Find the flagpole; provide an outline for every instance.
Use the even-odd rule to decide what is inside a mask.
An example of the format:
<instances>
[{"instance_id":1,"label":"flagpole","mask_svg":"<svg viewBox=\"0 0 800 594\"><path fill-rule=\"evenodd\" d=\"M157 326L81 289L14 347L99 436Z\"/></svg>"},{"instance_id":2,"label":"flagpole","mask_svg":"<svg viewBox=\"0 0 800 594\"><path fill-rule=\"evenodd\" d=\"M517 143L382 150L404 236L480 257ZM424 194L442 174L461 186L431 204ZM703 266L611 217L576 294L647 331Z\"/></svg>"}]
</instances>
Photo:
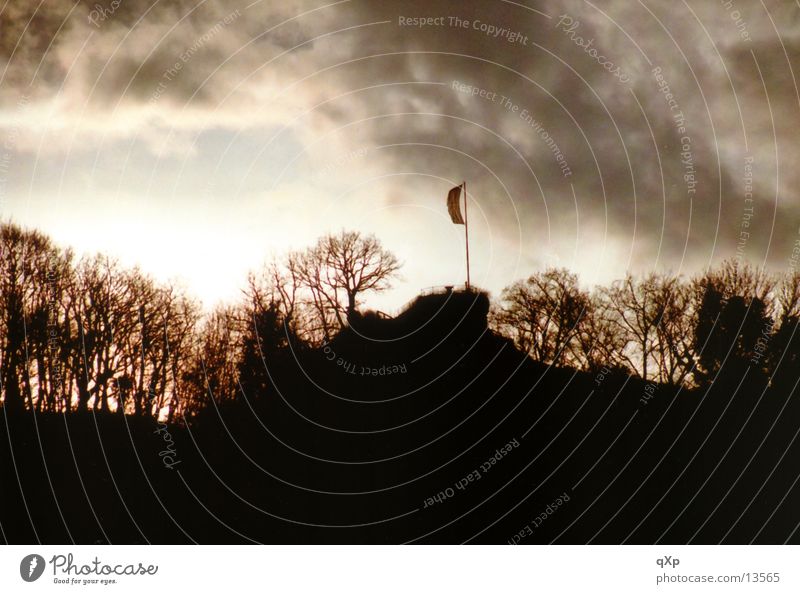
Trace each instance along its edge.
<instances>
[{"instance_id":1,"label":"flagpole","mask_svg":"<svg viewBox=\"0 0 800 594\"><path fill-rule=\"evenodd\" d=\"M468 221L467 204L467 196L466 183L464 180L463 184L464 196L465 207L464 208L465 234L466 256L467 277L466 286L466 290L470 290L470 272L469 249Z\"/></svg>"}]
</instances>

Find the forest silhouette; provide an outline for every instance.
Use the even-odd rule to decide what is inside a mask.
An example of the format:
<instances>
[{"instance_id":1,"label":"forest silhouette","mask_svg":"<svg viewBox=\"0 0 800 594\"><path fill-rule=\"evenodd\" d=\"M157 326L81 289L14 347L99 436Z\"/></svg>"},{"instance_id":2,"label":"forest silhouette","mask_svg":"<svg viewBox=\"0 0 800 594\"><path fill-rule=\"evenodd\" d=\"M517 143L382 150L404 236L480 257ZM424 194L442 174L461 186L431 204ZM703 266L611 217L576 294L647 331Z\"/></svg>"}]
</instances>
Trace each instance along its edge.
<instances>
[{"instance_id":1,"label":"forest silhouette","mask_svg":"<svg viewBox=\"0 0 800 594\"><path fill-rule=\"evenodd\" d=\"M270 262L244 280L241 299L206 311L186 292L101 255L79 258L41 233L9 223L0 226L0 387L4 422L0 424L0 528L7 543L461 542L566 543L795 542L800 512L793 489L800 474L796 449L800 302L800 272L774 275L735 259L690 278L652 272L588 290L566 269L548 269L509 285L495 300L482 290L445 287L428 290L393 315L362 308L368 295L390 290L402 264L377 238L348 230L323 236L313 245Z\"/></svg>"}]
</instances>

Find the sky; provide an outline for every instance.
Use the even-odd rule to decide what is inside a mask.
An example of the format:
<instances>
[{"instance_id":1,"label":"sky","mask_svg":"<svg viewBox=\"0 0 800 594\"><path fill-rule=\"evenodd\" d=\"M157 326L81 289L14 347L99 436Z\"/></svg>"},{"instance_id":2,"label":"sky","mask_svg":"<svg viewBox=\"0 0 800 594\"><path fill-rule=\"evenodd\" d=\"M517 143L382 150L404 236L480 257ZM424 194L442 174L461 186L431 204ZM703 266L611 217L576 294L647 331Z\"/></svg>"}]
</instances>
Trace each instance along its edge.
<instances>
[{"instance_id":1,"label":"sky","mask_svg":"<svg viewBox=\"0 0 800 594\"><path fill-rule=\"evenodd\" d=\"M633 273L658 270L689 275L733 256L779 272L787 270L800 235L800 145L796 139L800 115L796 68L800 65L800 4L784 0L534 1L487 0L461 1L175 1L123 0L92 2L5 0L0 17L0 218L42 230L79 253L105 252L165 280L176 279L207 305L236 298L250 271L289 250L303 248L325 233L348 229L375 234L405 264L394 290L367 303L392 312L425 287L464 283L464 228L449 221L444 197L452 186L467 181L472 283L496 294L511 282L552 265L575 271L587 287Z\"/></svg>"}]
</instances>

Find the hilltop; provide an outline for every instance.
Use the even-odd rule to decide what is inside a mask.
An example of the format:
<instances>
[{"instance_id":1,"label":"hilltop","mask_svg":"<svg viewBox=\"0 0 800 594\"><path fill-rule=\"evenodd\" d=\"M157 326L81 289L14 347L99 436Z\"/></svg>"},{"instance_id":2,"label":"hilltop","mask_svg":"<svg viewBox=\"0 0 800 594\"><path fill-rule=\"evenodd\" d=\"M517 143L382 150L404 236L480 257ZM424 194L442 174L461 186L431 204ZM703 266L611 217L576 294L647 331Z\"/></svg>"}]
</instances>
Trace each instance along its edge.
<instances>
[{"instance_id":1,"label":"hilltop","mask_svg":"<svg viewBox=\"0 0 800 594\"><path fill-rule=\"evenodd\" d=\"M794 438L798 399L757 377L730 373L706 389L685 389L647 382L610 368L593 373L538 363L487 327L488 297L481 292L443 291L421 296L394 319L366 313L319 348L297 350L274 366L265 360L271 389L208 407L197 417L163 426L150 419L95 413L7 415L0 429L0 443L14 442L14 458L2 455L0 506L4 536L10 542L248 542L499 542L541 543L696 542L782 542L800 519L800 508L784 497L800 471ZM175 464L171 470L163 463L165 447Z\"/></svg>"}]
</instances>

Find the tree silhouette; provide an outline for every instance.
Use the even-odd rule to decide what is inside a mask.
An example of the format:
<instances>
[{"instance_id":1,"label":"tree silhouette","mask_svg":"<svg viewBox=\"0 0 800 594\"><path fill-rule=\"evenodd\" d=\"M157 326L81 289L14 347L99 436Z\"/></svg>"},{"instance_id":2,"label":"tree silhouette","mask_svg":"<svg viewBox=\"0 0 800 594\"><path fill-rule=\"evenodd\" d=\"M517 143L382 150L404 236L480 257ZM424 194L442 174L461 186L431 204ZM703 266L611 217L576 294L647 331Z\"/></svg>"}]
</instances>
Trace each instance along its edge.
<instances>
[{"instance_id":1,"label":"tree silhouette","mask_svg":"<svg viewBox=\"0 0 800 594\"><path fill-rule=\"evenodd\" d=\"M695 361L692 346L692 313L691 308L692 292L690 286L677 277L665 275L653 278L649 288L653 293L652 297L657 304L657 309L660 313L656 326L656 342L652 354L658 372L657 376L660 381L672 385L681 384L694 371Z\"/></svg>"},{"instance_id":2,"label":"tree silhouette","mask_svg":"<svg viewBox=\"0 0 800 594\"><path fill-rule=\"evenodd\" d=\"M627 342L624 334L618 325L611 321L611 317L605 314L605 303L601 294L597 293L590 296L590 301L576 337L580 354L581 366L586 371L595 372L604 367L628 369L623 354Z\"/></svg>"},{"instance_id":3,"label":"tree silhouette","mask_svg":"<svg viewBox=\"0 0 800 594\"><path fill-rule=\"evenodd\" d=\"M591 312L589 295L580 290L576 276L564 269L549 269L545 272L532 275L526 280L515 283L503 291L500 308L494 314L495 325L504 333L514 339L519 348L528 352L538 361L560 365L579 361L579 337Z\"/></svg>"},{"instance_id":4,"label":"tree silhouette","mask_svg":"<svg viewBox=\"0 0 800 594\"><path fill-rule=\"evenodd\" d=\"M787 324L789 320L800 316L800 271L793 271L792 273L785 276L778 286L777 297L777 301L779 308L779 320L782 326Z\"/></svg>"},{"instance_id":5,"label":"tree silhouette","mask_svg":"<svg viewBox=\"0 0 800 594\"><path fill-rule=\"evenodd\" d=\"M680 479L704 488L709 465L693 464L698 447L721 456L714 469L734 483L741 470L728 440L751 445L764 464L750 465L750 473L778 468L797 428L791 423L800 356L800 273L778 279L733 260L690 279L668 274L629 275L609 286L588 290L566 269L548 269L508 285L493 305L486 291L426 291L395 316L357 313L366 294L387 290L399 270L398 260L374 239L351 231L326 236L307 249L287 254L248 276L240 298L205 310L179 288L101 255L75 259L39 232L0 224L0 394L3 440L14 454L0 459L0 511L4 538L17 541L34 520L42 542L62 538L58 526L70 519L70 540L93 543L98 537L92 520L107 519L114 541L238 538L301 539L342 518L361 521L362 498L329 496L333 493L365 493L386 498L387 509L406 510L451 482L419 471L425 463L453 463L452 479L472 476L481 461L495 458L507 435L521 448L485 480L501 482L536 459L543 477L555 461L572 460L556 469L563 485L574 471L589 491L602 491L611 475L635 489L653 473L653 456L680 468ZM370 539L404 539L435 529L436 511L385 524L370 523L347 534ZM683 497L670 507L658 488L640 490L662 526L689 509ZM731 491L729 525L736 526L753 493ZM699 496L675 531L692 515L724 513ZM281 518L298 517L324 500L314 524L302 527ZM641 538L640 525L626 527L622 513L609 533ZM394 463L397 452L408 451L409 440L436 446ZM483 497L481 489L458 487L465 509ZM529 509L520 509L498 534L529 522ZM179 476L164 469L174 447L184 462ZM630 444L646 437L651 455L631 456ZM526 505L541 512L553 499L543 492ZM562 525L545 526L548 541L574 522L564 515ZM380 458L393 463L377 471L362 461ZM220 522L190 521L212 510ZM115 488L135 526L127 526ZM73 465L80 468L80 488L75 488ZM476 533L470 526L461 528L464 540ZM607 521L599 509L591 525ZM747 480L760 486L758 472ZM68 424L55 413L71 414ZM276 508L280 517L261 513Z\"/></svg>"},{"instance_id":6,"label":"tree silhouette","mask_svg":"<svg viewBox=\"0 0 800 594\"><path fill-rule=\"evenodd\" d=\"M241 356L238 367L241 388L245 395L263 395L270 390L272 383L271 377L280 369L292 365L293 358L290 352L290 348L297 350L305 348L305 342L299 337L295 303L298 287L292 277L283 276L278 267L273 265L268 268L265 283L261 283L254 275L250 276L248 289L245 294L246 300L242 308L242 337Z\"/></svg>"},{"instance_id":7,"label":"tree silhouette","mask_svg":"<svg viewBox=\"0 0 800 594\"><path fill-rule=\"evenodd\" d=\"M234 306L218 306L201 324L185 369L183 381L188 385L190 396L184 403L182 412L190 416L202 409L213 398L216 403L230 402L235 399L238 393L238 365L240 358L241 339L240 324L241 315Z\"/></svg>"},{"instance_id":8,"label":"tree silhouette","mask_svg":"<svg viewBox=\"0 0 800 594\"><path fill-rule=\"evenodd\" d=\"M617 281L610 287L602 291L605 305L604 314L610 322L618 327L626 342L626 347L621 356L630 365L631 369L638 372L641 378L647 381L650 377L648 365L657 347L657 330L665 309L665 304L659 297L659 279L654 273L639 280L628 274L624 280Z\"/></svg>"},{"instance_id":9,"label":"tree silhouette","mask_svg":"<svg viewBox=\"0 0 800 594\"><path fill-rule=\"evenodd\" d=\"M340 328L344 326L346 319L355 314L359 296L367 292L381 292L390 288L392 279L396 278L400 265L396 257L382 246L380 242L374 235L365 236L353 231L342 231L338 234L329 234L319 239L316 245L290 258L290 269L296 272L304 286L312 292L312 300L319 312L329 339L330 331L327 323L328 315L332 312Z\"/></svg>"},{"instance_id":10,"label":"tree silhouette","mask_svg":"<svg viewBox=\"0 0 800 594\"><path fill-rule=\"evenodd\" d=\"M324 236L308 249L293 252L249 276L241 301L206 312L174 285L158 283L137 268L127 269L100 254L73 262L72 251L59 248L41 233L6 224L0 225L0 307L0 393L5 410L112 412L172 420L191 417L214 402L234 402L243 394L269 394L275 374L288 373L305 354L333 339L357 314L363 295L387 290L399 273L399 260L374 237L347 230ZM492 308L491 327L538 361L590 371L623 367L644 379L674 385L711 381L727 361L749 366L761 374L772 374L780 367L779 381L800 358L800 341L794 337L800 317L800 273L789 274L781 280L733 259L687 282L675 276L652 273L640 278L631 275L591 293L580 288L576 275L563 269L549 269L509 285Z\"/></svg>"},{"instance_id":11,"label":"tree silhouette","mask_svg":"<svg viewBox=\"0 0 800 594\"><path fill-rule=\"evenodd\" d=\"M734 366L750 361L760 370L766 373L768 360L763 353L773 332L772 312L776 310L775 301L771 298L777 283L774 278L736 261L727 261L717 270L710 271L696 280L695 289L697 303L694 336L694 347L704 381L710 381L727 360ZM788 292L784 297L785 305L791 311L794 307L790 293L790 287L786 287ZM764 342L763 350L759 345Z\"/></svg>"},{"instance_id":12,"label":"tree silhouette","mask_svg":"<svg viewBox=\"0 0 800 594\"><path fill-rule=\"evenodd\" d=\"M5 406L11 410L18 410L25 406L33 407L35 398L40 409L51 398L48 391L56 382L50 381L49 375L52 370L48 365L50 303L54 294L58 298L64 281L63 276L72 255L68 252L60 252L47 237L36 231L24 230L14 225L3 224L0 228L0 304L2 315L0 322L0 381L3 387ZM58 308L54 306L52 314L58 316ZM34 395L34 383L38 387Z\"/></svg>"}]
</instances>

